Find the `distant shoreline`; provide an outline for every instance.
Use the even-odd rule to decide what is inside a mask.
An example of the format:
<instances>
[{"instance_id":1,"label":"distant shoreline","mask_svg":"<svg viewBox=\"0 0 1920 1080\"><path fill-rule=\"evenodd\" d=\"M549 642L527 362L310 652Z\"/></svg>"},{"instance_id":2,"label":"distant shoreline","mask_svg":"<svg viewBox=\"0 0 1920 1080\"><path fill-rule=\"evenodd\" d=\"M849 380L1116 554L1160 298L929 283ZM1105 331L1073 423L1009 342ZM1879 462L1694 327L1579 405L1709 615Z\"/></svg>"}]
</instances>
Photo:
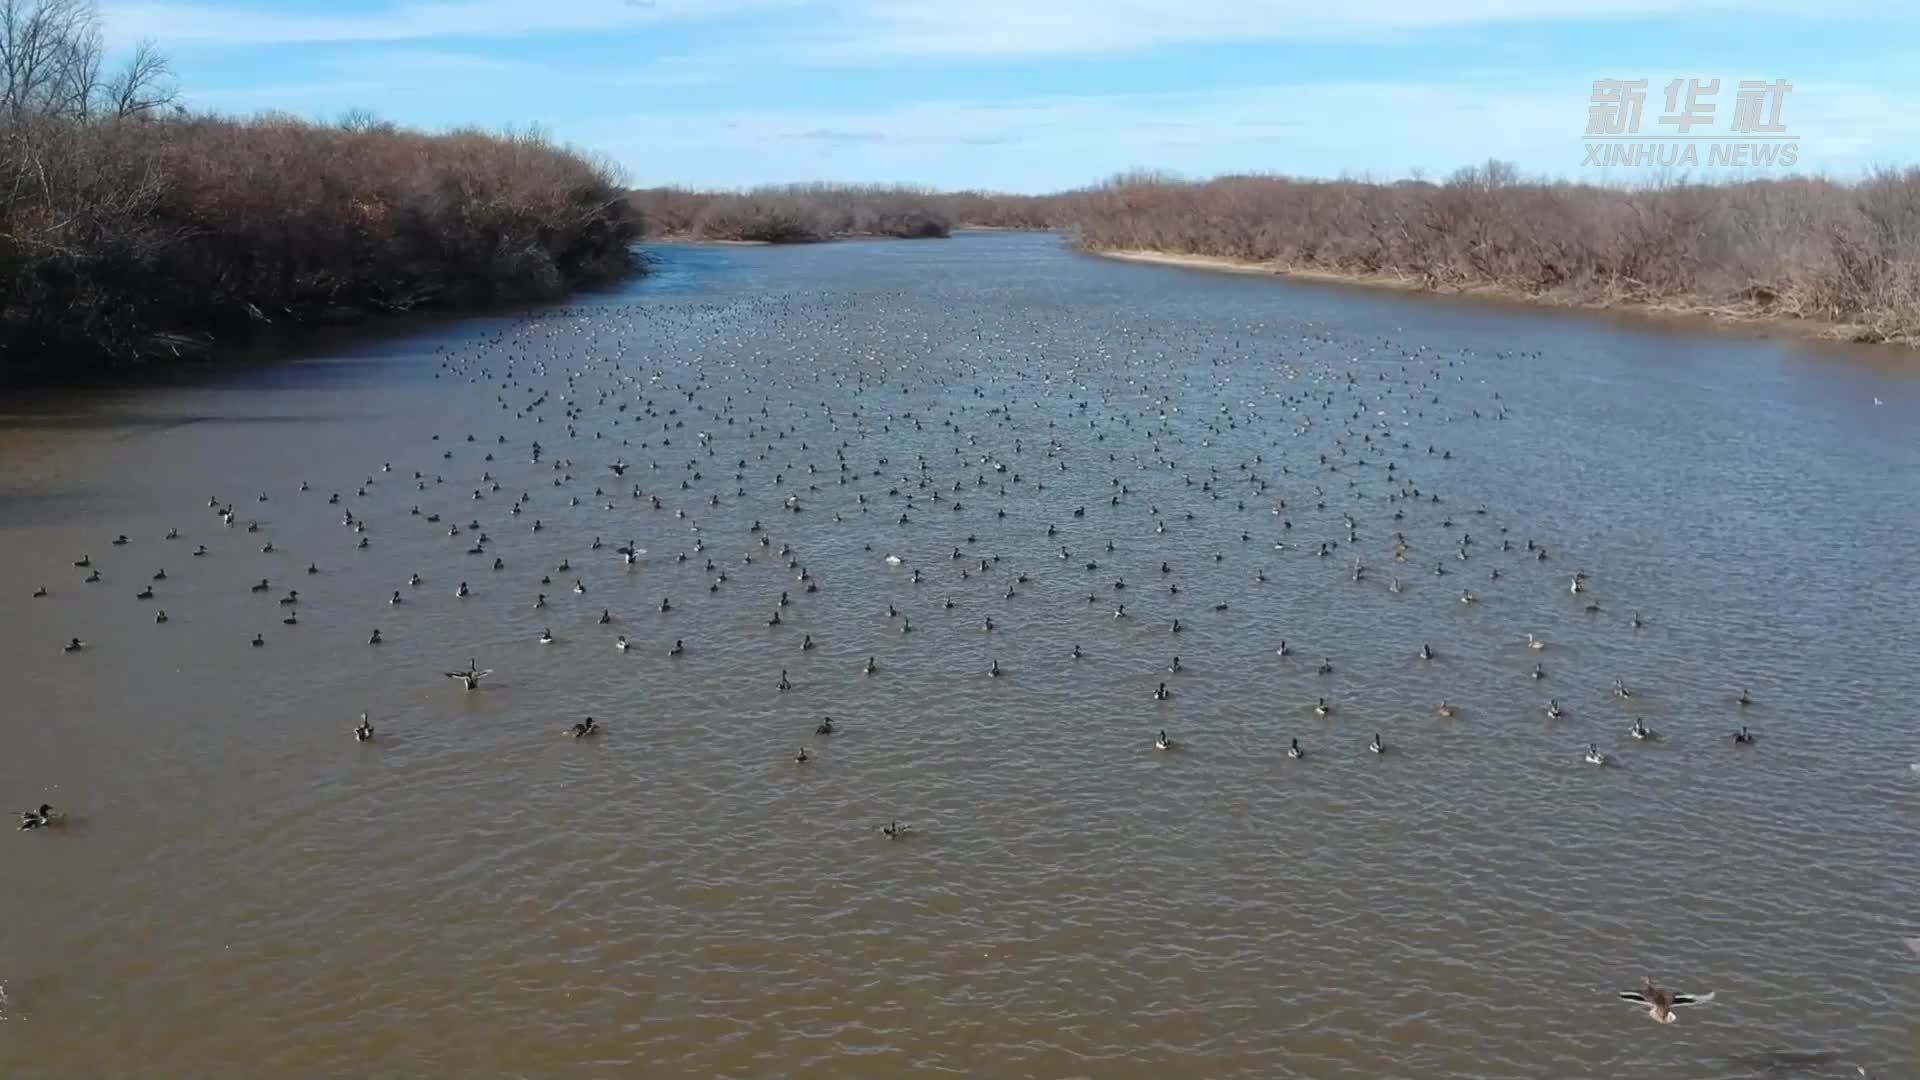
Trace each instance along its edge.
<instances>
[{"instance_id":1,"label":"distant shoreline","mask_svg":"<svg viewBox=\"0 0 1920 1080\"><path fill-rule=\"evenodd\" d=\"M1718 304L1703 299L1666 301L1656 304L1627 300L1533 293L1492 284L1436 288L1411 275L1384 273L1367 274L1289 267L1281 264L1198 254L1136 249L1105 249L1081 245L1078 250L1087 255L1121 261L1215 272L1266 276L1307 283L1399 291L1437 297L1469 298L1508 306L1638 318L1670 325L1766 335L1776 332L1814 342L1914 346L1915 342L1875 340L1863 326L1787 316L1768 312L1758 305Z\"/></svg>"}]
</instances>

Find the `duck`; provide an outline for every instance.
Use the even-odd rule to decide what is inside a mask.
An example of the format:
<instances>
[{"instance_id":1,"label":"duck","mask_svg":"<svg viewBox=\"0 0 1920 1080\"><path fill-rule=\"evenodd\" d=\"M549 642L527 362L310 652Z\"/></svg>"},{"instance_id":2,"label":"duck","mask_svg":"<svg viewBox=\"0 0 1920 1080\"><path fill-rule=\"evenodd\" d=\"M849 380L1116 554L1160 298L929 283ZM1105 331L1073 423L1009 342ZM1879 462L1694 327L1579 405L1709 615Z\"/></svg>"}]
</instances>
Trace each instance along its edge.
<instances>
[{"instance_id":1,"label":"duck","mask_svg":"<svg viewBox=\"0 0 1920 1080\"><path fill-rule=\"evenodd\" d=\"M1714 999L1715 995L1711 992L1703 995L1679 994L1658 986L1649 976L1643 979L1643 988L1639 991L1618 992L1617 996L1623 1000L1647 1006L1649 1017L1658 1023L1671 1024L1677 1022L1673 1010L1678 1007L1705 1003Z\"/></svg>"},{"instance_id":2,"label":"duck","mask_svg":"<svg viewBox=\"0 0 1920 1080\"><path fill-rule=\"evenodd\" d=\"M549 629L544 629L536 640L542 644L551 644L556 640Z\"/></svg>"},{"instance_id":3,"label":"duck","mask_svg":"<svg viewBox=\"0 0 1920 1080\"><path fill-rule=\"evenodd\" d=\"M446 677L460 681L466 690L471 691L477 688L481 679L492 673L492 669L478 669L474 661L470 659L468 668L464 670L448 671L444 673Z\"/></svg>"},{"instance_id":4,"label":"duck","mask_svg":"<svg viewBox=\"0 0 1920 1080\"><path fill-rule=\"evenodd\" d=\"M1746 689L1743 688L1735 699L1737 704L1744 708L1752 705L1752 700Z\"/></svg>"},{"instance_id":5,"label":"duck","mask_svg":"<svg viewBox=\"0 0 1920 1080\"><path fill-rule=\"evenodd\" d=\"M569 729L570 735L576 739L596 735L599 729L593 717L589 716L574 725Z\"/></svg>"},{"instance_id":6,"label":"duck","mask_svg":"<svg viewBox=\"0 0 1920 1080\"><path fill-rule=\"evenodd\" d=\"M1636 717L1629 731L1629 736L1637 740L1647 741L1655 738L1655 733L1645 725L1643 721Z\"/></svg>"},{"instance_id":7,"label":"duck","mask_svg":"<svg viewBox=\"0 0 1920 1080\"><path fill-rule=\"evenodd\" d=\"M1436 655L1429 644L1423 643L1419 653L1419 659L1429 661L1434 659Z\"/></svg>"},{"instance_id":8,"label":"duck","mask_svg":"<svg viewBox=\"0 0 1920 1080\"><path fill-rule=\"evenodd\" d=\"M675 643L670 649L668 654L670 658L675 658L683 655L685 650L683 639L676 639Z\"/></svg>"},{"instance_id":9,"label":"duck","mask_svg":"<svg viewBox=\"0 0 1920 1080\"><path fill-rule=\"evenodd\" d=\"M1154 700L1161 701L1169 700L1171 696L1171 692L1165 682L1161 682L1153 692L1151 696Z\"/></svg>"},{"instance_id":10,"label":"duck","mask_svg":"<svg viewBox=\"0 0 1920 1080\"><path fill-rule=\"evenodd\" d=\"M1596 744L1590 743L1584 758L1584 762L1597 766L1605 766L1609 764L1609 759L1605 754L1599 751Z\"/></svg>"},{"instance_id":11,"label":"duck","mask_svg":"<svg viewBox=\"0 0 1920 1080\"><path fill-rule=\"evenodd\" d=\"M360 723L354 730L355 741L364 742L371 741L374 735L374 730L367 713L363 712L360 718Z\"/></svg>"},{"instance_id":12,"label":"duck","mask_svg":"<svg viewBox=\"0 0 1920 1080\"><path fill-rule=\"evenodd\" d=\"M93 569L83 581L85 583L97 583L102 580L101 575L98 569Z\"/></svg>"},{"instance_id":13,"label":"duck","mask_svg":"<svg viewBox=\"0 0 1920 1080\"><path fill-rule=\"evenodd\" d=\"M627 637L622 634L616 637L615 648L620 651L627 651L630 647L630 643Z\"/></svg>"},{"instance_id":14,"label":"duck","mask_svg":"<svg viewBox=\"0 0 1920 1080\"><path fill-rule=\"evenodd\" d=\"M56 819L51 805L43 803L37 809L20 812L19 830L23 831L49 827Z\"/></svg>"},{"instance_id":15,"label":"duck","mask_svg":"<svg viewBox=\"0 0 1920 1080\"><path fill-rule=\"evenodd\" d=\"M1457 714L1457 707L1442 698L1435 710L1437 716L1443 719L1453 719Z\"/></svg>"},{"instance_id":16,"label":"duck","mask_svg":"<svg viewBox=\"0 0 1920 1080\"><path fill-rule=\"evenodd\" d=\"M249 644L254 648L263 647L265 643L263 635L256 633Z\"/></svg>"},{"instance_id":17,"label":"duck","mask_svg":"<svg viewBox=\"0 0 1920 1080\"><path fill-rule=\"evenodd\" d=\"M810 754L804 746L798 749L794 759L795 763L800 764L806 764L810 759Z\"/></svg>"},{"instance_id":18,"label":"duck","mask_svg":"<svg viewBox=\"0 0 1920 1080\"><path fill-rule=\"evenodd\" d=\"M991 663L987 673L991 677L998 678L1002 673L996 658Z\"/></svg>"},{"instance_id":19,"label":"duck","mask_svg":"<svg viewBox=\"0 0 1920 1080\"><path fill-rule=\"evenodd\" d=\"M1162 729L1156 737L1154 741L1154 745L1156 749L1164 751L1172 750L1175 744L1169 738L1166 732Z\"/></svg>"},{"instance_id":20,"label":"duck","mask_svg":"<svg viewBox=\"0 0 1920 1080\"><path fill-rule=\"evenodd\" d=\"M297 625L297 613L291 611L282 619L283 625Z\"/></svg>"},{"instance_id":21,"label":"duck","mask_svg":"<svg viewBox=\"0 0 1920 1080\"><path fill-rule=\"evenodd\" d=\"M384 643L379 628L374 628L371 632L368 641L368 645L379 645Z\"/></svg>"},{"instance_id":22,"label":"duck","mask_svg":"<svg viewBox=\"0 0 1920 1080\"><path fill-rule=\"evenodd\" d=\"M864 674L870 676L876 674L878 669L875 657L869 655L862 669Z\"/></svg>"},{"instance_id":23,"label":"duck","mask_svg":"<svg viewBox=\"0 0 1920 1080\"><path fill-rule=\"evenodd\" d=\"M881 835L890 840L895 840L905 837L909 831L908 827L896 821L891 821L880 829Z\"/></svg>"},{"instance_id":24,"label":"duck","mask_svg":"<svg viewBox=\"0 0 1920 1080\"><path fill-rule=\"evenodd\" d=\"M63 651L70 653L81 651L84 647L83 642L78 637L74 637L63 647Z\"/></svg>"},{"instance_id":25,"label":"duck","mask_svg":"<svg viewBox=\"0 0 1920 1080\"><path fill-rule=\"evenodd\" d=\"M816 727L814 732L816 735L827 736L834 734L835 730L833 722L830 716L825 716Z\"/></svg>"},{"instance_id":26,"label":"duck","mask_svg":"<svg viewBox=\"0 0 1920 1080\"><path fill-rule=\"evenodd\" d=\"M1305 756L1304 751L1300 746L1297 738L1293 738L1287 751L1287 756L1292 759L1301 759Z\"/></svg>"},{"instance_id":27,"label":"duck","mask_svg":"<svg viewBox=\"0 0 1920 1080\"><path fill-rule=\"evenodd\" d=\"M136 593L136 599L143 600L153 599L155 593L150 585L143 588L140 592Z\"/></svg>"},{"instance_id":28,"label":"duck","mask_svg":"<svg viewBox=\"0 0 1920 1080\"><path fill-rule=\"evenodd\" d=\"M1325 717L1331 713L1332 707L1327 703L1325 698L1323 697L1318 699L1313 711L1316 716Z\"/></svg>"},{"instance_id":29,"label":"duck","mask_svg":"<svg viewBox=\"0 0 1920 1080\"><path fill-rule=\"evenodd\" d=\"M1615 685L1613 691L1615 698L1627 699L1632 697L1632 692L1625 684L1623 679L1616 678Z\"/></svg>"},{"instance_id":30,"label":"duck","mask_svg":"<svg viewBox=\"0 0 1920 1080\"><path fill-rule=\"evenodd\" d=\"M1375 733L1368 747L1369 751L1376 754L1383 754L1386 748L1379 734Z\"/></svg>"},{"instance_id":31,"label":"duck","mask_svg":"<svg viewBox=\"0 0 1920 1080\"><path fill-rule=\"evenodd\" d=\"M1744 724L1740 729L1732 733L1730 737L1732 742L1737 745L1752 745L1756 740L1757 736L1750 732Z\"/></svg>"},{"instance_id":32,"label":"duck","mask_svg":"<svg viewBox=\"0 0 1920 1080\"><path fill-rule=\"evenodd\" d=\"M162 609L157 612L154 620L156 624L164 624L168 622L169 618L165 610Z\"/></svg>"},{"instance_id":33,"label":"duck","mask_svg":"<svg viewBox=\"0 0 1920 1080\"><path fill-rule=\"evenodd\" d=\"M36 588L32 594L32 598L43 598L48 596L48 589L43 585Z\"/></svg>"},{"instance_id":34,"label":"duck","mask_svg":"<svg viewBox=\"0 0 1920 1080\"><path fill-rule=\"evenodd\" d=\"M1550 719L1556 720L1560 719L1565 715L1564 711L1558 704L1556 699L1550 698L1545 710L1545 715Z\"/></svg>"},{"instance_id":35,"label":"duck","mask_svg":"<svg viewBox=\"0 0 1920 1080\"><path fill-rule=\"evenodd\" d=\"M1547 642L1537 637L1532 632L1528 632L1526 641L1527 647L1534 650L1544 650L1547 646Z\"/></svg>"}]
</instances>

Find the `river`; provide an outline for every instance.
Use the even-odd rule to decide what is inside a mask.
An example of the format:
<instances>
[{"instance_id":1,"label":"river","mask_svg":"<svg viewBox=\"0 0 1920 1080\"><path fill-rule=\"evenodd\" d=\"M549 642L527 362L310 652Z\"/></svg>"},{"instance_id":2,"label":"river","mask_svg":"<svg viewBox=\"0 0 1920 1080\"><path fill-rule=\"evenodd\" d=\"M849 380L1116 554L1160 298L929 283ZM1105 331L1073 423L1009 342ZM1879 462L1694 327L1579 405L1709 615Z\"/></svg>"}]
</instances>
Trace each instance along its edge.
<instances>
[{"instance_id":1,"label":"river","mask_svg":"<svg viewBox=\"0 0 1920 1080\"><path fill-rule=\"evenodd\" d=\"M0 798L65 816L0 842L0 1076L24 1078L199 1077L1690 1077L1906 1075L1920 1054L1920 827L1911 619L1920 602L1920 366L1900 355L1096 260L1044 236L966 233L946 242L660 249L654 277L535 317L469 319L143 391L13 404L0 427L0 648L8 658ZM1711 1000L1664 1027L1618 997L1646 976ZM471 693L443 675L472 661L491 671Z\"/></svg>"}]
</instances>

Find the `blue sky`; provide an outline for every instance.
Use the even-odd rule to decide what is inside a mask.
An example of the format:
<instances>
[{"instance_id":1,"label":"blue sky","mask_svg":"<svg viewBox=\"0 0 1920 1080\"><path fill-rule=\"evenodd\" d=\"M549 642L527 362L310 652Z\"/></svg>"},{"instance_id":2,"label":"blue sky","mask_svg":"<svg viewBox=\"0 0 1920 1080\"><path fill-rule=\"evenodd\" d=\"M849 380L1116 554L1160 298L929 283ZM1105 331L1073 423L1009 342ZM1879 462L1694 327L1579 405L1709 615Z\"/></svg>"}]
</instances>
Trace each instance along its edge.
<instances>
[{"instance_id":1,"label":"blue sky","mask_svg":"<svg viewBox=\"0 0 1920 1080\"><path fill-rule=\"evenodd\" d=\"M1490 156L1516 161L1526 173L1632 182L1633 176L1581 167L1588 101L1595 78L1648 78L1644 131L1659 139L1664 85L1673 78L1722 79L1714 130L1726 130L1737 81L1785 79L1792 84L1781 119L1799 140L1799 170L1850 177L1877 165L1920 163L1920 7L1907 0L1286 0L273 0L99 0L113 46L150 36L170 52L190 104L231 114L275 110L330 120L355 107L423 128L541 124L562 140L603 153L625 167L633 183L728 187L794 180L884 181L1021 191L1058 191L1136 167L1198 175L1247 170L1301 175L1436 176Z\"/></svg>"}]
</instances>

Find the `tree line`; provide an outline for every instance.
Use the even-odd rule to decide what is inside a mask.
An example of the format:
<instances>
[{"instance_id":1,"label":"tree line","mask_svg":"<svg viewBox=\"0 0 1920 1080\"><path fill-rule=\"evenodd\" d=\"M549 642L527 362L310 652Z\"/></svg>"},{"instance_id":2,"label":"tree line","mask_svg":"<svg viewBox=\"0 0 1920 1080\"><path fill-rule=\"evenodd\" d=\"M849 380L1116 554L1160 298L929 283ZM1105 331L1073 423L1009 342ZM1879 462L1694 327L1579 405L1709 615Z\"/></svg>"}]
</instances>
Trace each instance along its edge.
<instances>
[{"instance_id":1,"label":"tree line","mask_svg":"<svg viewBox=\"0 0 1920 1080\"><path fill-rule=\"evenodd\" d=\"M434 305L555 297L573 286L629 272L640 227L615 169L530 132L494 134L471 130L432 135L396 128L359 113L330 125L277 114L237 120L182 109L166 58L149 43L136 48L121 69L109 72L93 0L0 0L0 378L72 374L98 366L174 356L261 324L285 324Z\"/></svg>"},{"instance_id":2,"label":"tree line","mask_svg":"<svg viewBox=\"0 0 1920 1080\"><path fill-rule=\"evenodd\" d=\"M1507 162L1460 169L1441 183L1418 180L1384 183L1245 175L1193 182L1147 173L1127 174L1066 198L1062 215L1083 247L1097 251L1134 250L1212 256L1273 267L1400 283L1435 291L1493 290L1545 302L1813 320L1842 328L1859 341L1920 341L1920 169L1882 170L1855 182L1803 177L1712 184L1671 180L1635 188L1525 179Z\"/></svg>"}]
</instances>

